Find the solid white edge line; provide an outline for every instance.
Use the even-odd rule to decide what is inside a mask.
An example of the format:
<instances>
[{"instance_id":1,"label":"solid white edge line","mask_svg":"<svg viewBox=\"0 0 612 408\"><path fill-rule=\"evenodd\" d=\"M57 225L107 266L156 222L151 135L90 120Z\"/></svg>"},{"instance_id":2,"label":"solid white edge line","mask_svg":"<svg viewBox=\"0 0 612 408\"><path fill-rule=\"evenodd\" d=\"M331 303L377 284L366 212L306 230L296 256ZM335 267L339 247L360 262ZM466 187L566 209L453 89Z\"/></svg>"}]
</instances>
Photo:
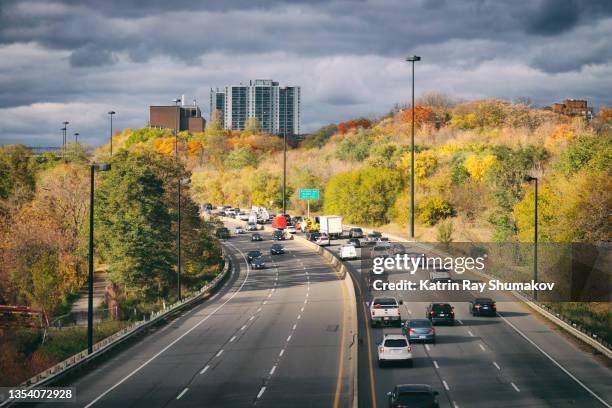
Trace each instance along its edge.
<instances>
[{"instance_id":1,"label":"solid white edge line","mask_svg":"<svg viewBox=\"0 0 612 408\"><path fill-rule=\"evenodd\" d=\"M257 399L261 398L261 397L265 391L266 390L266 386L262 386L262 387L257 395Z\"/></svg>"},{"instance_id":2,"label":"solid white edge line","mask_svg":"<svg viewBox=\"0 0 612 408\"><path fill-rule=\"evenodd\" d=\"M240 286L229 298L201 320L180 336L174 340L153 356L128 374L119 381L105 391L84 407L85 408L89 408L106 395L138 372L163 353L206 321L211 317L237 295L242 290L248 279L250 272L250 267L243 252L235 246L229 243L227 244L239 251L247 265L247 272L244 280Z\"/></svg>"},{"instance_id":3,"label":"solid white edge line","mask_svg":"<svg viewBox=\"0 0 612 408\"><path fill-rule=\"evenodd\" d=\"M522 337L526 340L552 362L566 374L584 389L599 401L603 405L608 408L612 408L609 404L600 397L576 377L572 374L553 358L540 347L532 340L510 322L501 314L498 311L498 316L501 318Z\"/></svg>"},{"instance_id":4,"label":"solid white edge line","mask_svg":"<svg viewBox=\"0 0 612 408\"><path fill-rule=\"evenodd\" d=\"M187 386L176 398L177 400L181 398L188 390Z\"/></svg>"},{"instance_id":5,"label":"solid white edge line","mask_svg":"<svg viewBox=\"0 0 612 408\"><path fill-rule=\"evenodd\" d=\"M200 374L204 374L209 368L209 365L205 366L200 372Z\"/></svg>"},{"instance_id":6,"label":"solid white edge line","mask_svg":"<svg viewBox=\"0 0 612 408\"><path fill-rule=\"evenodd\" d=\"M520 389L513 383L515 382L512 382L510 383L513 388L514 388L516 392L520 392Z\"/></svg>"}]
</instances>

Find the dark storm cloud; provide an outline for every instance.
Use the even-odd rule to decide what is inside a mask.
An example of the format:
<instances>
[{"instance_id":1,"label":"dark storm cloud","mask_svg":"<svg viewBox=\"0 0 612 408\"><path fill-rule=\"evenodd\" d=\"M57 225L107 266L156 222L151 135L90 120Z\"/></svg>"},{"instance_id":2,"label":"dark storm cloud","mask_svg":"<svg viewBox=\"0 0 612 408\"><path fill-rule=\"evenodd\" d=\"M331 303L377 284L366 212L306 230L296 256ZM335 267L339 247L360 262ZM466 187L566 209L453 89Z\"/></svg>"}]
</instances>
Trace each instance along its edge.
<instances>
[{"instance_id":1,"label":"dark storm cloud","mask_svg":"<svg viewBox=\"0 0 612 408\"><path fill-rule=\"evenodd\" d=\"M90 44L79 48L72 52L70 59L70 64L75 67L80 67L99 66L112 64L115 60L111 52L99 48L92 44Z\"/></svg>"},{"instance_id":2,"label":"dark storm cloud","mask_svg":"<svg viewBox=\"0 0 612 408\"><path fill-rule=\"evenodd\" d=\"M591 0L587 1L573 0L541 0L535 3L535 9L527 15L526 22L526 28L529 33L544 35L553 35L568 31L572 29L582 20L587 24L593 20L612 15L612 1L608 0Z\"/></svg>"}]
</instances>

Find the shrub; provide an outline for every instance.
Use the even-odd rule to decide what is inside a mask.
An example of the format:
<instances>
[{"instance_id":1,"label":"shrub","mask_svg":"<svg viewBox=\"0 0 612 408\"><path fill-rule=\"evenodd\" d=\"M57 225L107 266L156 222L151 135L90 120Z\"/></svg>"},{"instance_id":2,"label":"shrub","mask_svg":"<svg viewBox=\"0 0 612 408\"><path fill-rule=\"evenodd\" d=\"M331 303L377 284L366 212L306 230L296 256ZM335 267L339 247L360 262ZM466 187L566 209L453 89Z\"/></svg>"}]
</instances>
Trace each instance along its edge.
<instances>
[{"instance_id":1,"label":"shrub","mask_svg":"<svg viewBox=\"0 0 612 408\"><path fill-rule=\"evenodd\" d=\"M438 197L429 197L417 205L418 218L421 223L428 225L435 225L438 221L455 215L455 210L449 202Z\"/></svg>"}]
</instances>

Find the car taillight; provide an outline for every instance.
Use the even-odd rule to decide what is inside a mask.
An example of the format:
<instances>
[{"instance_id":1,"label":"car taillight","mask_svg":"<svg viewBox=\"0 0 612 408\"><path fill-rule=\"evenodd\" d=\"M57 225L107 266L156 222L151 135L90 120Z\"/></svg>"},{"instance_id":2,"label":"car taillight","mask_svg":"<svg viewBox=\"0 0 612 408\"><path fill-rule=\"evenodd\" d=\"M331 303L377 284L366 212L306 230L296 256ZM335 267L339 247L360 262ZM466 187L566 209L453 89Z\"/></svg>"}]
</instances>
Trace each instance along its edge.
<instances>
[{"instance_id":1,"label":"car taillight","mask_svg":"<svg viewBox=\"0 0 612 408\"><path fill-rule=\"evenodd\" d=\"M411 352L412 351L412 347L410 346L408 346L407 349L408 352Z\"/></svg>"},{"instance_id":2,"label":"car taillight","mask_svg":"<svg viewBox=\"0 0 612 408\"><path fill-rule=\"evenodd\" d=\"M480 304L476 304L475 303L474 308L478 309L482 306Z\"/></svg>"},{"instance_id":3,"label":"car taillight","mask_svg":"<svg viewBox=\"0 0 612 408\"><path fill-rule=\"evenodd\" d=\"M433 315L436 313L433 311L431 311L430 314Z\"/></svg>"},{"instance_id":4,"label":"car taillight","mask_svg":"<svg viewBox=\"0 0 612 408\"><path fill-rule=\"evenodd\" d=\"M378 350L379 350L380 353L383 353L384 352L384 348L383 346L379 346Z\"/></svg>"},{"instance_id":5,"label":"car taillight","mask_svg":"<svg viewBox=\"0 0 612 408\"><path fill-rule=\"evenodd\" d=\"M399 405L395 404L397 405L393 405L393 408L408 408L408 406L404 405Z\"/></svg>"},{"instance_id":6,"label":"car taillight","mask_svg":"<svg viewBox=\"0 0 612 408\"><path fill-rule=\"evenodd\" d=\"M381 308L381 305L380 304L376 304L375 303L374 308L377 309Z\"/></svg>"},{"instance_id":7,"label":"car taillight","mask_svg":"<svg viewBox=\"0 0 612 408\"><path fill-rule=\"evenodd\" d=\"M494 304L492 304L492 308L495 309L496 307L496 305Z\"/></svg>"},{"instance_id":8,"label":"car taillight","mask_svg":"<svg viewBox=\"0 0 612 408\"><path fill-rule=\"evenodd\" d=\"M375 312L373 311L371 313L373 317L375 314Z\"/></svg>"},{"instance_id":9,"label":"car taillight","mask_svg":"<svg viewBox=\"0 0 612 408\"><path fill-rule=\"evenodd\" d=\"M434 328L430 328L429 331L430 334L434 334L435 333L435 329Z\"/></svg>"},{"instance_id":10,"label":"car taillight","mask_svg":"<svg viewBox=\"0 0 612 408\"><path fill-rule=\"evenodd\" d=\"M409 328L409 333L416 333L416 331L415 330L411 328L410 330Z\"/></svg>"},{"instance_id":11,"label":"car taillight","mask_svg":"<svg viewBox=\"0 0 612 408\"><path fill-rule=\"evenodd\" d=\"M452 316L454 316L454 311L451 311L450 314Z\"/></svg>"}]
</instances>

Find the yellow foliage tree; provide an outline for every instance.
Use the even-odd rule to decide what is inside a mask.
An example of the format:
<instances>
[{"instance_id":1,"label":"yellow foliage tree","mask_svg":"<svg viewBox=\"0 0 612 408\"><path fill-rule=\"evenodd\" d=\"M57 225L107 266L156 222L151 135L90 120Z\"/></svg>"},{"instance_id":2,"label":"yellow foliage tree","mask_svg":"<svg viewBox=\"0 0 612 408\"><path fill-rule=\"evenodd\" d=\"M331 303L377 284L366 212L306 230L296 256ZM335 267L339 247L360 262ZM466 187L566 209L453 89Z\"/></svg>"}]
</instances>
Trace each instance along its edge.
<instances>
[{"instance_id":1,"label":"yellow foliage tree","mask_svg":"<svg viewBox=\"0 0 612 408\"><path fill-rule=\"evenodd\" d=\"M154 140L154 147L157 152L168 155L175 153L175 137L162 137Z\"/></svg>"},{"instance_id":2,"label":"yellow foliage tree","mask_svg":"<svg viewBox=\"0 0 612 408\"><path fill-rule=\"evenodd\" d=\"M473 155L466 158L464 165L473 180L478 181L482 181L488 172L495 163L496 161L496 156L489 154L483 156Z\"/></svg>"}]
</instances>

